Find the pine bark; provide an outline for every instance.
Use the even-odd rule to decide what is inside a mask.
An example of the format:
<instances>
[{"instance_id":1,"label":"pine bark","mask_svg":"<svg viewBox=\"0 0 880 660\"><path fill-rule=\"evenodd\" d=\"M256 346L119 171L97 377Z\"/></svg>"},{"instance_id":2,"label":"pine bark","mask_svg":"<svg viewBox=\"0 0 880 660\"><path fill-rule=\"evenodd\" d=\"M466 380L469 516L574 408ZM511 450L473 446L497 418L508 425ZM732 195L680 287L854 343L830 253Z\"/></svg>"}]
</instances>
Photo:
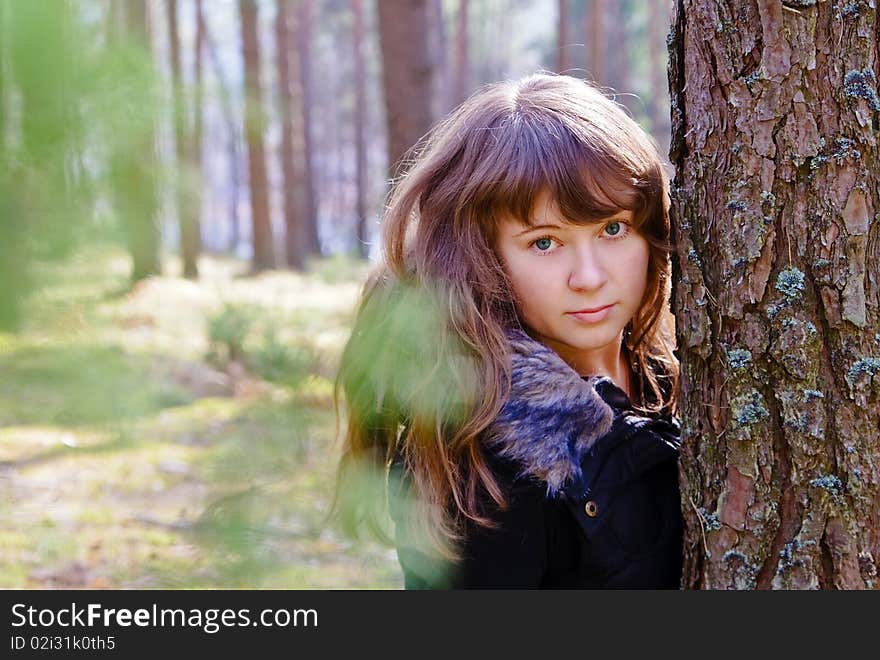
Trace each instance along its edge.
<instances>
[{"instance_id":1,"label":"pine bark","mask_svg":"<svg viewBox=\"0 0 880 660\"><path fill-rule=\"evenodd\" d=\"M268 184L266 168L264 139L265 125L263 98L260 80L260 53L258 29L258 13L256 0L239 0L246 93L245 130L248 153L248 165L250 189L253 251L252 268L254 272L274 268L273 246L269 211Z\"/></svg>"},{"instance_id":2,"label":"pine bark","mask_svg":"<svg viewBox=\"0 0 880 660\"><path fill-rule=\"evenodd\" d=\"M406 0L399 2L377 2L383 74L383 88L385 100L388 141L388 159L392 178L398 174L403 156L427 131L431 123L430 103L433 69L428 50L428 11L427 0Z\"/></svg>"},{"instance_id":3,"label":"pine bark","mask_svg":"<svg viewBox=\"0 0 880 660\"><path fill-rule=\"evenodd\" d=\"M861 589L878 587L877 564L880 552L880 288L880 166L877 140L880 104L877 93L878 13L868 3L676 0L669 65L673 116L672 160L678 170L671 193L676 252L673 262L674 304L682 369L682 499L686 517L685 588Z\"/></svg>"}]
</instances>

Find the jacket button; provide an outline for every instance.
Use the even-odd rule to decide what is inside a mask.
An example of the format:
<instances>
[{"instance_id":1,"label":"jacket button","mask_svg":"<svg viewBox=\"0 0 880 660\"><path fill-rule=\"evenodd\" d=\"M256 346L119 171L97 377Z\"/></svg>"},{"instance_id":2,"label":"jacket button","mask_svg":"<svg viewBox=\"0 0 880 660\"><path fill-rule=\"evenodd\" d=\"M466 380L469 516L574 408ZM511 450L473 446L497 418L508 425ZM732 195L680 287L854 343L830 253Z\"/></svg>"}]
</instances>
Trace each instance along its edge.
<instances>
[{"instance_id":1,"label":"jacket button","mask_svg":"<svg viewBox=\"0 0 880 660\"><path fill-rule=\"evenodd\" d=\"M585 504L584 508L587 515L592 518L598 516L598 506L596 502L592 500L588 500Z\"/></svg>"}]
</instances>

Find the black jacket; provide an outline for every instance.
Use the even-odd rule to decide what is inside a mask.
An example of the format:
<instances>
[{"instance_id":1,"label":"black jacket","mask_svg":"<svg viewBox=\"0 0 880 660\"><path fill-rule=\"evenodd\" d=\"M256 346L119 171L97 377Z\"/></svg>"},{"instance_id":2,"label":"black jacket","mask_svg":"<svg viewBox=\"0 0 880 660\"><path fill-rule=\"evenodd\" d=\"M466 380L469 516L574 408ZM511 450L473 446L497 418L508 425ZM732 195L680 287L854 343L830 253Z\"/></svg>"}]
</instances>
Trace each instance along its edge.
<instances>
[{"instance_id":1,"label":"black jacket","mask_svg":"<svg viewBox=\"0 0 880 660\"><path fill-rule=\"evenodd\" d=\"M511 394L500 417L485 435L490 464L509 501L506 510L488 508L495 528L466 524L461 562L449 563L434 559L416 549L398 532L398 554L408 588L678 588L681 574L682 530L677 463L679 439L678 422L669 416L650 418L635 414L625 394L608 378L582 379L549 349L521 334L513 335L513 377ZM399 465L392 472L392 517L399 522L404 514L396 495L408 490L408 482Z\"/></svg>"}]
</instances>

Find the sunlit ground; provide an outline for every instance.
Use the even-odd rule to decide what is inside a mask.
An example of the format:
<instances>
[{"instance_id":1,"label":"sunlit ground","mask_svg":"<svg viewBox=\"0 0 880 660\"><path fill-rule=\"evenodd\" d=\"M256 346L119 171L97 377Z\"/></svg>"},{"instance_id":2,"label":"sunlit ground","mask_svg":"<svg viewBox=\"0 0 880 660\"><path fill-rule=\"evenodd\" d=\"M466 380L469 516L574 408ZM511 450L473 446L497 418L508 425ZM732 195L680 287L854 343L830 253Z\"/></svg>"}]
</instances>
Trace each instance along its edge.
<instances>
[{"instance_id":1,"label":"sunlit ground","mask_svg":"<svg viewBox=\"0 0 880 660\"><path fill-rule=\"evenodd\" d=\"M204 256L199 283L172 277L180 268L172 259L165 263L170 276L145 281L129 293L126 289L128 262L124 253L92 249L68 264L43 271L41 285L28 306L26 328L18 335L0 335L0 588L170 588L205 587L304 588L400 588L402 580L393 550L369 542L351 543L326 523L339 447L332 400L332 381L366 265L340 259L317 262L307 276L278 271L247 278L244 261ZM217 317L243 322L241 356L216 339L230 328L216 323Z\"/></svg>"}]
</instances>

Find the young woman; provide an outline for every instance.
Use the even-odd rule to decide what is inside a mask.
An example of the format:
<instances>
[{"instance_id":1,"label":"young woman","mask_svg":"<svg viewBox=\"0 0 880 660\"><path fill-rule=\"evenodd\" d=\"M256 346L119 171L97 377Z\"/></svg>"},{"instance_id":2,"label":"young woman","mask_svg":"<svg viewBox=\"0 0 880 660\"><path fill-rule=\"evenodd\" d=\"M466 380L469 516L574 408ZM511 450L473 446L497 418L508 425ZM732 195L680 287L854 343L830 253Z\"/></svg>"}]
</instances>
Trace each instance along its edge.
<instances>
[{"instance_id":1,"label":"young woman","mask_svg":"<svg viewBox=\"0 0 880 660\"><path fill-rule=\"evenodd\" d=\"M349 530L366 522L380 532L386 500L359 487L378 474L394 524L394 537L407 588L550 588L583 587L678 588L681 568L681 517L677 474L678 424L675 418L678 372L669 302L669 228L666 179L653 140L616 104L589 84L569 77L542 74L485 87L425 137L407 173L396 184L384 217L383 262L368 280L337 379L347 410L345 445L339 473L337 505Z\"/></svg>"}]
</instances>

